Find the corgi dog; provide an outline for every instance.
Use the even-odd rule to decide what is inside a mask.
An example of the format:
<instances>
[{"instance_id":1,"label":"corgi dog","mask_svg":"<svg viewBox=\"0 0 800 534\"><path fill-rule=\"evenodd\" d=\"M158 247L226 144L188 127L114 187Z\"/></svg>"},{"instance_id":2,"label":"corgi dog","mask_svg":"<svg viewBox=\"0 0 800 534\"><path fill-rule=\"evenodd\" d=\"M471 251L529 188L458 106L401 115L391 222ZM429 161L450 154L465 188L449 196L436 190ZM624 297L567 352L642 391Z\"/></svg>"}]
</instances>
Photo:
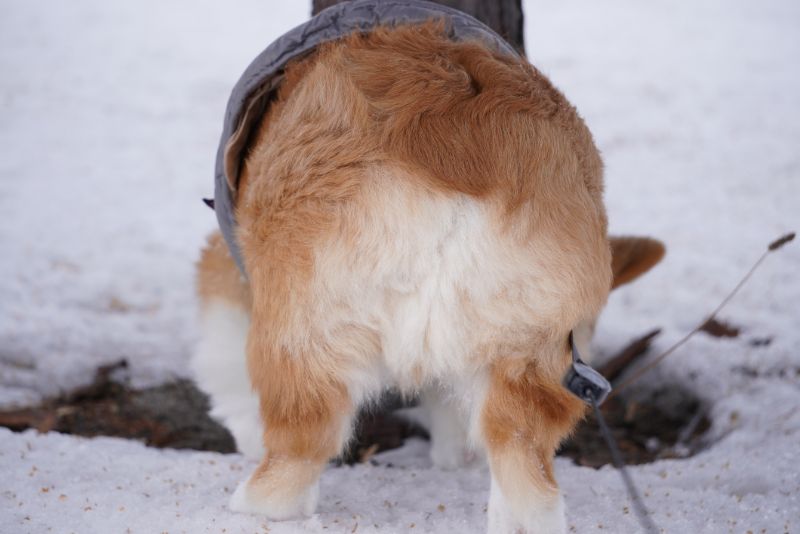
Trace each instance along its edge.
<instances>
[{"instance_id":1,"label":"corgi dog","mask_svg":"<svg viewBox=\"0 0 800 534\"><path fill-rule=\"evenodd\" d=\"M660 261L665 248L652 238L609 238L603 198L602 161L588 128L563 95L525 59L499 54L478 42L451 40L440 24L426 23L374 29L325 44L287 67L279 91L250 138L236 193L237 238L248 277L242 275L218 231L210 236L197 267L201 339L192 363L199 384L211 397L214 415L230 429L241 452L261 462L231 497L231 509L281 519L312 515L318 499L318 480L328 461L346 446L358 410L390 387L418 397L429 415L432 463L448 470L464 465L474 448L484 452L492 473L487 521L489 532L565 532L564 506L553 471L553 453L585 412L585 404L561 385L571 363L570 332L585 356L596 319L612 288L632 280Z\"/></svg>"}]
</instances>

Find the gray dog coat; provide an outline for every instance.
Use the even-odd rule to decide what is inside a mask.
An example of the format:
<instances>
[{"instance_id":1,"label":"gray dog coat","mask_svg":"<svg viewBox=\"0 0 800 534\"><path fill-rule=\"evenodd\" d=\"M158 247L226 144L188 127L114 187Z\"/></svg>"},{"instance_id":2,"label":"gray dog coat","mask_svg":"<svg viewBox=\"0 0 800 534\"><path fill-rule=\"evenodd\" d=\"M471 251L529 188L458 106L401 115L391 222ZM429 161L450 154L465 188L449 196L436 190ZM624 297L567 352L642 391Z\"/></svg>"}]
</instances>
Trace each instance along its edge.
<instances>
[{"instance_id":1,"label":"gray dog coat","mask_svg":"<svg viewBox=\"0 0 800 534\"><path fill-rule=\"evenodd\" d=\"M322 11L308 21L286 33L273 42L252 61L233 88L225 113L223 129L216 160L214 207L221 230L231 254L243 275L247 275L236 234L235 201L240 167L252 132L258 125L283 78L283 72L288 62L308 54L321 44L343 38L355 32L367 33L378 26L391 27L434 20L442 20L450 38L457 41L478 40L504 54L517 55L516 51L489 27L463 12L434 3L420 0L355 0L335 5Z\"/></svg>"}]
</instances>

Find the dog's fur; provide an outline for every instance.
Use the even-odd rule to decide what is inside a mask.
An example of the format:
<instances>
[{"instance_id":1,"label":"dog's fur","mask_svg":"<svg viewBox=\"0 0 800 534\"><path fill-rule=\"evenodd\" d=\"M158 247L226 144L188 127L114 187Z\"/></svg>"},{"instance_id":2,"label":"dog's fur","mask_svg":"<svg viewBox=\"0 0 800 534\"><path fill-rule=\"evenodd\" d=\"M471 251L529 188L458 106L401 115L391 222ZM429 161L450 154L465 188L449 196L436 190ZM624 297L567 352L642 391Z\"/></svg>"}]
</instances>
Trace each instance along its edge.
<instances>
[{"instance_id":1,"label":"dog's fur","mask_svg":"<svg viewBox=\"0 0 800 534\"><path fill-rule=\"evenodd\" d=\"M237 196L238 235L249 281L240 276L219 234L212 235L197 268L203 338L193 363L201 386L213 396L214 414L229 426L244 454L261 458L261 465L236 491L230 504L235 510L259 512L277 519L313 513L319 476L329 459L338 454L349 437L356 409L390 387L419 394L430 413L433 461L449 469L466 462L472 445L485 449L492 473L488 529L493 532L564 532L564 508L552 470L553 451L584 413L584 405L560 384L571 362L567 336L573 329L584 346L612 285L612 247L617 284L628 282L655 264L664 252L659 242L629 238L608 242L602 194L602 164L591 135L574 109L543 75L523 60L497 55L481 44L448 40L439 24L376 30L321 47L311 56L289 66L278 96L257 130L242 169Z\"/></svg>"}]
</instances>

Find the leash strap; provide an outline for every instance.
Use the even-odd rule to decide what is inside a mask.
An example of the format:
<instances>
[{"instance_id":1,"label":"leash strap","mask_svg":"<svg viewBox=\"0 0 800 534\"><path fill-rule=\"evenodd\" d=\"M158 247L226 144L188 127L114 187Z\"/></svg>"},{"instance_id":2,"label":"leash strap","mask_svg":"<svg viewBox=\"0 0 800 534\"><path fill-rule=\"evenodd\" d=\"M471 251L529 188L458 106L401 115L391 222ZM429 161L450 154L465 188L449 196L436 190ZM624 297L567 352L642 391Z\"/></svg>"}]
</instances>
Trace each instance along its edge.
<instances>
[{"instance_id":1,"label":"leash strap","mask_svg":"<svg viewBox=\"0 0 800 534\"><path fill-rule=\"evenodd\" d=\"M636 514L644 532L648 534L659 534L659 530L650 516L645 506L642 498L632 478L623 461L622 457L615 440L603 417L597 402L593 400L591 402L602 435L610 451L615 468L619 471L625 485Z\"/></svg>"},{"instance_id":2,"label":"leash strap","mask_svg":"<svg viewBox=\"0 0 800 534\"><path fill-rule=\"evenodd\" d=\"M578 350L575 344L573 333L570 332L569 340L572 353L573 364L564 379L564 384L567 389L579 398L593 407L600 431L610 451L614 467L619 471L638 519L644 532L648 534L656 534L660 532L652 519L649 515L642 498L629 472L626 467L616 442L599 408L612 389L610 383L598 372L582 361Z\"/></svg>"}]
</instances>

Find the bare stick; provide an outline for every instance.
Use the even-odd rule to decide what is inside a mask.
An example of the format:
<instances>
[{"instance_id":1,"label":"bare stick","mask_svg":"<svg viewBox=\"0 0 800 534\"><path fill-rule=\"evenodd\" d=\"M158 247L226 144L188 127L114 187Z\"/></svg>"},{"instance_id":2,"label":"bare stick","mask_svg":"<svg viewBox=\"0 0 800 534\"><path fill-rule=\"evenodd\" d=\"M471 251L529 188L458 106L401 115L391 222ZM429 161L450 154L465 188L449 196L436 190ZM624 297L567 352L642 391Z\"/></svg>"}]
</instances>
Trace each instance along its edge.
<instances>
[{"instance_id":1,"label":"bare stick","mask_svg":"<svg viewBox=\"0 0 800 534\"><path fill-rule=\"evenodd\" d=\"M631 365L647 352L653 339L661 332L661 329L654 329L643 336L636 339L630 343L623 349L597 369L608 381L613 382Z\"/></svg>"},{"instance_id":2,"label":"bare stick","mask_svg":"<svg viewBox=\"0 0 800 534\"><path fill-rule=\"evenodd\" d=\"M620 384L615 386L608 398L612 398L625 388L656 366L668 356L683 345L698 332L700 331L707 322L715 318L716 316L740 290L766 258L771 253L779 249L784 245L794 239L796 233L792 232L781 237L770 244L767 249L735 287L723 300L711 314L686 335L649 363L640 368L624 381Z\"/></svg>"}]
</instances>

